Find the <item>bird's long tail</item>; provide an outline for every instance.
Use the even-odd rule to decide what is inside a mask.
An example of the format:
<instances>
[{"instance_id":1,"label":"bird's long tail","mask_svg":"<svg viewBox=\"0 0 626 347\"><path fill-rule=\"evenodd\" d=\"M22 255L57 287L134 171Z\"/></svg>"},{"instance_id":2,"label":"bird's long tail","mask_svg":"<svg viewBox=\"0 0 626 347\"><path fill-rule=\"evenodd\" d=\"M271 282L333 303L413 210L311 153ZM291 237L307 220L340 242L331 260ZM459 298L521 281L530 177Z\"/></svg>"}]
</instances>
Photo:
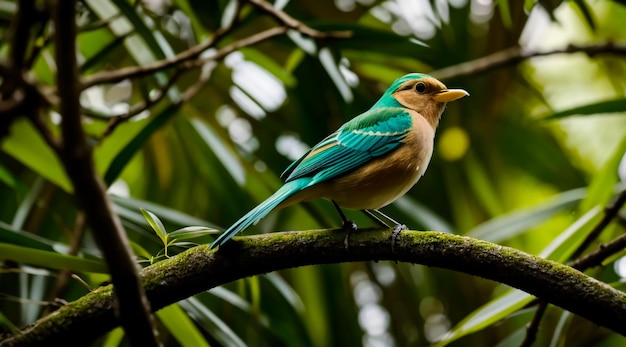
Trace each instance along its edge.
<instances>
[{"instance_id":1,"label":"bird's long tail","mask_svg":"<svg viewBox=\"0 0 626 347\"><path fill-rule=\"evenodd\" d=\"M271 196L242 217L225 231L211 244L210 248L214 248L217 246L221 246L239 232L245 229L268 214L281 203L287 199L308 186L310 179L301 178L296 180L286 183Z\"/></svg>"}]
</instances>

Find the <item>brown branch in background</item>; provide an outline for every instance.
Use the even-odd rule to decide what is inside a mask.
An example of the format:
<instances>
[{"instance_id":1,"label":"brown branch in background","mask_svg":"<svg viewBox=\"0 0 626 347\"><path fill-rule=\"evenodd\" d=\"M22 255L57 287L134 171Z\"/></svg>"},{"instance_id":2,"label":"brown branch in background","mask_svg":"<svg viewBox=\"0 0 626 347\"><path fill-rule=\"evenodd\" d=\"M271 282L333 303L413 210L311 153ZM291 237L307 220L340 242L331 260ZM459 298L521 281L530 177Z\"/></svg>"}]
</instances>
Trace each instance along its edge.
<instances>
[{"instance_id":1,"label":"brown branch in background","mask_svg":"<svg viewBox=\"0 0 626 347\"><path fill-rule=\"evenodd\" d=\"M82 125L79 98L81 92L76 55L76 2L67 0L58 0L53 3L55 57L57 68L57 85L60 102L59 109L62 116L61 128L62 138L61 158L68 176L72 182L78 205L82 208L97 243L103 254L109 269L115 293L118 318L131 344L138 346L158 346L155 326L147 299L138 274L138 269L127 238L119 219L115 214L101 178L95 171L89 146Z\"/></svg>"},{"instance_id":2,"label":"brown branch in background","mask_svg":"<svg viewBox=\"0 0 626 347\"><path fill-rule=\"evenodd\" d=\"M589 45L569 45L565 48L541 52L530 52L526 51L520 47L513 47L500 51L494 53L490 55L466 62L440 69L430 72L431 75L439 79L448 79L480 74L506 66L510 65L514 65L531 58L560 54L584 53L591 57L600 54L626 55L626 44L618 42L606 42Z\"/></svg>"},{"instance_id":3,"label":"brown branch in background","mask_svg":"<svg viewBox=\"0 0 626 347\"><path fill-rule=\"evenodd\" d=\"M210 48L214 48L221 39L231 31L236 21L237 15L228 26L217 30L212 39L188 49L169 59L165 59L143 67L135 66L123 68L116 70L99 72L85 78L82 85L83 90L98 84L109 83L115 83L128 78L134 78L141 77L179 65L193 60L199 57L199 55ZM331 38L344 39L352 36L352 32L348 31L342 31L324 32L316 30L291 17L284 12L275 9L267 2L256 0L251 0L250 2L279 20L284 26L272 28L260 33L242 39L233 44L228 45L226 50L220 49L221 52L231 52L239 48L257 43L269 38L287 33L288 29L293 29L314 38L323 39ZM210 61L214 61L222 58L225 53L213 55L212 57L203 58L187 64L184 64L185 68L189 68L196 67Z\"/></svg>"},{"instance_id":4,"label":"brown branch in background","mask_svg":"<svg viewBox=\"0 0 626 347\"><path fill-rule=\"evenodd\" d=\"M43 112L41 109L36 111L37 112L29 117L31 122L35 128L43 138L50 148L60 155L61 146L60 142L54 135L48 127L43 118Z\"/></svg>"},{"instance_id":5,"label":"brown branch in background","mask_svg":"<svg viewBox=\"0 0 626 347\"><path fill-rule=\"evenodd\" d=\"M538 328L543 317L547 309L548 303L544 301L540 301L530 323L527 324L526 330L526 334L524 339L520 345L520 347L530 347L535 341L537 336Z\"/></svg>"},{"instance_id":6,"label":"brown branch in background","mask_svg":"<svg viewBox=\"0 0 626 347\"><path fill-rule=\"evenodd\" d=\"M119 18L123 17L123 13L119 12L106 19L102 19L92 22L89 23L81 27L77 28L77 31L81 33L86 32L97 30L106 27L112 23L115 20Z\"/></svg>"},{"instance_id":7,"label":"brown branch in background","mask_svg":"<svg viewBox=\"0 0 626 347\"><path fill-rule=\"evenodd\" d=\"M241 48L253 45L274 37L283 35L290 29L286 27L282 26L280 27L275 27L268 29L234 42L221 48L214 54L210 56L187 62L182 66L187 69L198 67L213 61L219 61L227 55Z\"/></svg>"},{"instance_id":8,"label":"brown branch in background","mask_svg":"<svg viewBox=\"0 0 626 347\"><path fill-rule=\"evenodd\" d=\"M106 128L100 137L102 139L110 135L117 127L119 125L131 118L145 111L162 100L166 96L168 92L175 84L182 72L179 68L169 79L166 84L155 92L153 96L148 96L148 99L140 103L134 105L127 110L129 111L105 118L110 120L109 121ZM89 115L88 110L84 110L85 115Z\"/></svg>"},{"instance_id":9,"label":"brown branch in background","mask_svg":"<svg viewBox=\"0 0 626 347\"><path fill-rule=\"evenodd\" d=\"M237 19L237 14L227 27L219 28L214 34L212 38L203 43L199 44L179 53L172 58L161 60L149 65L143 66L132 66L116 70L99 72L84 78L82 85L82 89L86 89L95 85L109 83L114 83L119 82L125 79L141 77L170 68L189 60L195 59L205 51L213 47L232 30Z\"/></svg>"},{"instance_id":10,"label":"brown branch in background","mask_svg":"<svg viewBox=\"0 0 626 347\"><path fill-rule=\"evenodd\" d=\"M589 268L600 265L604 260L626 248L626 235L622 235L607 243L600 245L596 250L584 256L580 257L570 264L573 268L583 271ZM596 234L595 239L599 234L608 224L612 220L617 217L620 210L626 203L626 190L623 190L617 197L611 206L606 208L604 217L592 231L589 235ZM582 244L579 249L583 249Z\"/></svg>"},{"instance_id":11,"label":"brown branch in background","mask_svg":"<svg viewBox=\"0 0 626 347\"><path fill-rule=\"evenodd\" d=\"M311 37L320 39L333 38L344 39L352 37L352 31L345 31L323 32L312 28L297 20L286 13L273 7L273 5L266 1L262 0L247 0L252 4L277 20L278 22L291 29L295 29L301 33Z\"/></svg>"}]
</instances>

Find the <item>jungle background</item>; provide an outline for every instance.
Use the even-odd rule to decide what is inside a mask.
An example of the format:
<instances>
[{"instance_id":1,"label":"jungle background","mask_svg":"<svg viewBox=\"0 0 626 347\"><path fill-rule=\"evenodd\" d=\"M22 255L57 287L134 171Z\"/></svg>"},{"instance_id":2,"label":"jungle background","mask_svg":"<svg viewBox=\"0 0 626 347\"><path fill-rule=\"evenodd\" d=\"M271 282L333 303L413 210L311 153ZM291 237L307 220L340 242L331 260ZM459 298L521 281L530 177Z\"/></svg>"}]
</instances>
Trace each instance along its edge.
<instances>
[{"instance_id":1,"label":"jungle background","mask_svg":"<svg viewBox=\"0 0 626 347\"><path fill-rule=\"evenodd\" d=\"M409 72L426 72L442 80L448 87L465 89L472 95L449 105L438 129L433 159L424 177L406 196L382 210L415 230L435 230L474 237L567 263L619 239L625 229L624 200L626 136L626 4L622 1L393 0L251 1L146 0L18 1L0 1L0 142L0 330L7 336L110 280L92 224L86 222L92 196L80 191L71 151L80 147L93 162L96 178L105 185L116 216L121 220L137 261L143 267L173 256L191 246L208 242L280 186L280 172L309 148L350 118L368 109L393 80ZM448 270L396 262L368 262L301 267L232 282L186 299L155 313L160 340L167 346L357 346L521 346L622 346L624 337L552 305L544 305L502 284ZM243 234L338 227L340 222L330 202L315 201L273 213ZM626 274L623 245L585 273L619 289ZM118 328L90 343L95 346L129 346L124 330ZM65 100L74 97L74 134L62 125L72 109ZM361 226L370 223L358 213L348 212ZM61 11L68 3L76 13ZM63 24L64 13L72 14Z\"/></svg>"}]
</instances>

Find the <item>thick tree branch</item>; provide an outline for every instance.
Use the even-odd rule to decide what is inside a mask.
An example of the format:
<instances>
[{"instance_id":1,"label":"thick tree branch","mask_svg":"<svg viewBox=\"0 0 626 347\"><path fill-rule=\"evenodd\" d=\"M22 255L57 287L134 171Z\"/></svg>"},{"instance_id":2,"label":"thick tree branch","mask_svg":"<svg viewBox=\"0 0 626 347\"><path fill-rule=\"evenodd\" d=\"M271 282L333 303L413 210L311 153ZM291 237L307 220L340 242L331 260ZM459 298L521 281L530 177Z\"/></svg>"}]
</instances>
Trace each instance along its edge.
<instances>
[{"instance_id":1,"label":"thick tree branch","mask_svg":"<svg viewBox=\"0 0 626 347\"><path fill-rule=\"evenodd\" d=\"M391 251L390 231L362 230L351 235L349 253L344 248L344 233L337 230L274 233L237 238L216 251L200 246L144 269L142 273L144 284L153 309L158 309L203 291L238 279L283 269L309 265L359 261L400 261L455 270L507 284L520 289L626 336L626 294L567 266L553 262L510 248L475 239L445 233L404 231L400 234L394 252ZM7 346L47 346L69 340L85 344L116 326L112 308L111 287L103 287L60 309L53 315L41 319L21 334L3 341Z\"/></svg>"},{"instance_id":2,"label":"thick tree branch","mask_svg":"<svg viewBox=\"0 0 626 347\"><path fill-rule=\"evenodd\" d=\"M63 143L60 150L61 158L67 173L72 182L75 195L79 205L84 211L96 241L102 252L109 268L117 299L117 307L120 321L131 343L136 346L157 346L156 331L147 300L137 272L137 267L127 238L120 221L114 213L101 178L95 171L89 146L82 126L79 99L81 91L76 56L76 44L75 1L58 0L53 3L55 58L57 66L57 85L60 102L59 109L62 116L61 129Z\"/></svg>"},{"instance_id":3,"label":"thick tree branch","mask_svg":"<svg viewBox=\"0 0 626 347\"><path fill-rule=\"evenodd\" d=\"M626 44L618 42L607 42L589 45L569 45L565 48L546 51L527 51L520 47L513 47L500 51L494 53L487 56L448 67L433 71L429 74L439 79L448 79L480 74L506 66L514 65L531 58L559 54L563 54L584 53L591 57L600 54L609 54L626 56Z\"/></svg>"}]
</instances>

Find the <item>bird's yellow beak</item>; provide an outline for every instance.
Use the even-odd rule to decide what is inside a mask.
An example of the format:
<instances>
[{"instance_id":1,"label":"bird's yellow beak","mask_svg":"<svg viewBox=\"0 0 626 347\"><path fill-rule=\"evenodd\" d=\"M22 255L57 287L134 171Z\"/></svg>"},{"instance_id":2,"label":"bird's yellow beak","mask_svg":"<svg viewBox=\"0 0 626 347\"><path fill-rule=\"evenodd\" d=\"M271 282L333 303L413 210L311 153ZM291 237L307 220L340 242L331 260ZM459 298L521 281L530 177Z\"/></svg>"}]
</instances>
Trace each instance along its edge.
<instances>
[{"instance_id":1,"label":"bird's yellow beak","mask_svg":"<svg viewBox=\"0 0 626 347\"><path fill-rule=\"evenodd\" d=\"M440 102L445 103L453 101L469 95L470 94L466 91L462 89L448 89L440 92L434 95L433 98L436 102Z\"/></svg>"}]
</instances>

